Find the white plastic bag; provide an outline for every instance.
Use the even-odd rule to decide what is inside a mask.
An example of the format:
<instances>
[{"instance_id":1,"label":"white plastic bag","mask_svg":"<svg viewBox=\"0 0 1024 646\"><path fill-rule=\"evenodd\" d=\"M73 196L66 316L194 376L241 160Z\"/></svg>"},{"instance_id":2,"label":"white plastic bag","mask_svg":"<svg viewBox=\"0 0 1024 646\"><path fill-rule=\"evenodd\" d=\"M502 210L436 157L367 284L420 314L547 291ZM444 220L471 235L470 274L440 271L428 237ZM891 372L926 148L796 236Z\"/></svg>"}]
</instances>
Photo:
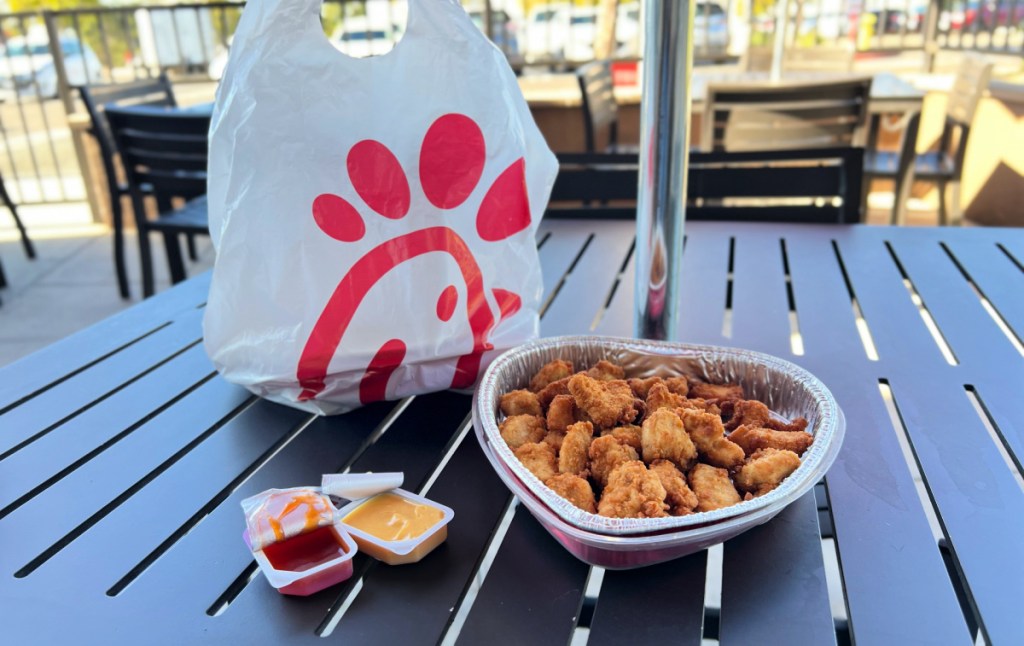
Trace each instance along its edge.
<instances>
[{"instance_id":1,"label":"white plastic bag","mask_svg":"<svg viewBox=\"0 0 1024 646\"><path fill-rule=\"evenodd\" d=\"M204 323L205 348L223 377L269 399L329 415L373 401L444 389L472 387L485 364L499 352L536 337L542 282L534 237L557 171L557 162L534 123L507 61L476 27L455 0L410 0L406 33L389 54L358 60L338 52L325 38L319 20L320 0L250 0L239 24L217 98L210 134L209 221L217 256Z\"/></svg>"}]
</instances>

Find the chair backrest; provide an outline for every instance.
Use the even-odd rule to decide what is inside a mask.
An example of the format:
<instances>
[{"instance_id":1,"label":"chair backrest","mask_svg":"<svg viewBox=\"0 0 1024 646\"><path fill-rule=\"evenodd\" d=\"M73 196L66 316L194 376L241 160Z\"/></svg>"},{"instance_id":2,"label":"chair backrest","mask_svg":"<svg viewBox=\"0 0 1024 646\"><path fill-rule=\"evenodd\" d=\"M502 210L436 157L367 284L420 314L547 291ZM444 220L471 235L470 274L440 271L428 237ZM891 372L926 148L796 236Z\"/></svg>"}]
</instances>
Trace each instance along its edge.
<instances>
[{"instance_id":1,"label":"chair backrest","mask_svg":"<svg viewBox=\"0 0 1024 646\"><path fill-rule=\"evenodd\" d=\"M91 121L91 132L97 141L108 182L112 189L112 198L116 198L117 176L114 160L116 148L110 128L104 115L105 108L109 103L124 106L152 106L175 107L176 103L172 87L166 74L161 73L158 77L120 84L86 85L79 88L80 94Z\"/></svg>"},{"instance_id":2,"label":"chair backrest","mask_svg":"<svg viewBox=\"0 0 1024 646\"><path fill-rule=\"evenodd\" d=\"M989 85L992 73L993 65L980 56L972 55L964 55L961 61L950 92L946 110L947 118L960 125L969 127L972 121L978 105Z\"/></svg>"},{"instance_id":3,"label":"chair backrest","mask_svg":"<svg viewBox=\"0 0 1024 646\"><path fill-rule=\"evenodd\" d=\"M980 56L967 54L962 58L948 97L944 126L939 145L940 150L950 156L953 161L954 173L957 178L961 177L972 122L978 106L990 83L993 65Z\"/></svg>"},{"instance_id":4,"label":"chair backrest","mask_svg":"<svg viewBox=\"0 0 1024 646\"><path fill-rule=\"evenodd\" d=\"M576 75L581 90L586 146L587 152L596 152L598 133L607 131L607 144L612 147L617 141L618 107L614 96L612 75L609 61L594 61L578 68Z\"/></svg>"},{"instance_id":5,"label":"chair backrest","mask_svg":"<svg viewBox=\"0 0 1024 646\"><path fill-rule=\"evenodd\" d=\"M206 193L208 148L209 114L170 111L164 108L107 106L106 114L133 196L142 197L144 185L146 193L156 197L161 213L169 210L173 198L191 199Z\"/></svg>"},{"instance_id":6,"label":"chair backrest","mask_svg":"<svg viewBox=\"0 0 1024 646\"><path fill-rule=\"evenodd\" d=\"M808 84L767 85L708 85L703 116L701 143L703 150L753 151L845 147L863 143L871 83L869 77L839 81Z\"/></svg>"},{"instance_id":7,"label":"chair backrest","mask_svg":"<svg viewBox=\"0 0 1024 646\"><path fill-rule=\"evenodd\" d=\"M843 148L791 151L723 152L691 153L688 169L687 206L686 218L693 220L723 220L813 223L855 223L861 220L861 186L863 171L863 148ZM555 183L546 217L563 218L635 219L638 184L638 156L629 154L599 155L560 154L560 171Z\"/></svg>"},{"instance_id":8,"label":"chair backrest","mask_svg":"<svg viewBox=\"0 0 1024 646\"><path fill-rule=\"evenodd\" d=\"M840 43L832 46L817 45L812 47L787 47L783 52L782 69L788 71L852 72L856 52L851 45ZM750 71L766 71L770 69L772 60L772 47L749 47L745 55L745 70Z\"/></svg>"}]
</instances>

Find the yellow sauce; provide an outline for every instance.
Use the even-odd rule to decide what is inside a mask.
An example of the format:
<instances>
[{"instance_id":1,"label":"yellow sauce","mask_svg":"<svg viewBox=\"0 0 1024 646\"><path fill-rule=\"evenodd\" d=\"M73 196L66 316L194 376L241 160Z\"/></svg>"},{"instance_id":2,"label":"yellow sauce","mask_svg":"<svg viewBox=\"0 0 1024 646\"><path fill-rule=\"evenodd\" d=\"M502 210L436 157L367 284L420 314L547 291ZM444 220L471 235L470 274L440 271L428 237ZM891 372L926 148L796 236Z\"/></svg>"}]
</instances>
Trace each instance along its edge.
<instances>
[{"instance_id":1,"label":"yellow sauce","mask_svg":"<svg viewBox=\"0 0 1024 646\"><path fill-rule=\"evenodd\" d=\"M417 538L443 519L444 513L440 509L413 501L396 494L384 493L371 498L345 516L343 523L385 541L396 541Z\"/></svg>"}]
</instances>

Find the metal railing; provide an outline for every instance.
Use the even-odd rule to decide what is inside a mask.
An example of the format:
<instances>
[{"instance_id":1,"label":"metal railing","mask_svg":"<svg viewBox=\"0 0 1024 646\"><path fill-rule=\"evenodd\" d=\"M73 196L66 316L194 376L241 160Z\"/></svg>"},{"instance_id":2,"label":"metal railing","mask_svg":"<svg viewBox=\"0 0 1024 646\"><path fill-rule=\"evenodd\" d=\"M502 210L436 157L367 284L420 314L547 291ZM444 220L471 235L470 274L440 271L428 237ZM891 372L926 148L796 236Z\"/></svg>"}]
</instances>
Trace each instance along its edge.
<instances>
[{"instance_id":1,"label":"metal railing","mask_svg":"<svg viewBox=\"0 0 1024 646\"><path fill-rule=\"evenodd\" d=\"M1024 54L1024 0L790 0L788 36L790 45L809 46L836 43L842 41L852 42L858 51L888 52L921 49L935 51L939 49L968 50L997 54ZM771 38L775 31L774 3L765 3L751 16L751 43L756 45Z\"/></svg>"},{"instance_id":2,"label":"metal railing","mask_svg":"<svg viewBox=\"0 0 1024 646\"><path fill-rule=\"evenodd\" d=\"M21 203L79 200L86 196L88 165L81 137L68 126L68 115L81 112L74 87L87 83L124 82L168 72L176 83L219 80L243 6L242 2L215 2L207 4L147 5L0 14L0 170L14 199ZM1024 0L790 0L787 37L789 47L842 43L866 51L964 49L1024 55ZM594 58L599 21L599 0L589 2L505 0L460 0L475 23L499 47L517 70L529 67L568 69ZM775 32L775 3L770 0L698 0L694 30L695 62L725 60L738 44L767 45ZM325 0L321 12L325 35L339 50L354 56L379 55L391 49L403 33L407 11L406 0ZM614 59L636 60L640 55L640 1L619 0L610 51ZM735 13L745 16L737 25Z\"/></svg>"}]
</instances>

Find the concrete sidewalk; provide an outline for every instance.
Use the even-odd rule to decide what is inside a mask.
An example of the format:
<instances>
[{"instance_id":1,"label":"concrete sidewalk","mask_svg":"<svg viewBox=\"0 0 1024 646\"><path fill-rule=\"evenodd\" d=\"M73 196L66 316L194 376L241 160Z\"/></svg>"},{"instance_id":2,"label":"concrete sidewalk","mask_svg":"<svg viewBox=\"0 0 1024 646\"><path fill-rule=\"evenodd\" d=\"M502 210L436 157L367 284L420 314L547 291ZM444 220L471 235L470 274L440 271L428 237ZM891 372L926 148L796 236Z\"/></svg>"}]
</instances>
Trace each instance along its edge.
<instances>
[{"instance_id":1,"label":"concrete sidewalk","mask_svg":"<svg viewBox=\"0 0 1024 646\"><path fill-rule=\"evenodd\" d=\"M141 300L141 285L137 244L134 231L127 232L126 251L132 299L121 299L116 285L110 232L106 226L94 224L86 203L56 205L20 206L19 213L36 248L37 258L29 261L23 250L12 221L5 209L0 209L0 258L9 285L0 291L0 366L10 363L134 304ZM189 275L195 275L212 267L214 254L208 238L197 238L199 262L186 262ZM158 291L169 287L167 265L159 239L153 236L154 266Z\"/></svg>"}]
</instances>

